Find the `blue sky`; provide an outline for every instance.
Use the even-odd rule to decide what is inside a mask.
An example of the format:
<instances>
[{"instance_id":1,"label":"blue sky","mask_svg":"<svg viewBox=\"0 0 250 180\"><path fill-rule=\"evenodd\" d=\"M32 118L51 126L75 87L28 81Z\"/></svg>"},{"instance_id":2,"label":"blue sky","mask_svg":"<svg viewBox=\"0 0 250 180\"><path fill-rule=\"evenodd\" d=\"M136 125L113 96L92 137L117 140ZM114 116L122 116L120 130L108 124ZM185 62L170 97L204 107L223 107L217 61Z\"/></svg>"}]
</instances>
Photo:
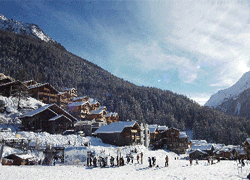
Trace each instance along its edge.
<instances>
[{"instance_id":1,"label":"blue sky","mask_svg":"<svg viewBox=\"0 0 250 180\"><path fill-rule=\"evenodd\" d=\"M93 0L78 1L62 0L14 0L0 1L0 11L6 18L36 24L46 33L55 40L60 43L69 51L98 65L117 76L138 85L155 87L172 91L176 93L185 95L201 104L205 103L213 93L233 85L245 72L249 71L250 63L250 5L247 0L168 0L143 0L137 1L119 0L115 1Z\"/></svg>"}]
</instances>

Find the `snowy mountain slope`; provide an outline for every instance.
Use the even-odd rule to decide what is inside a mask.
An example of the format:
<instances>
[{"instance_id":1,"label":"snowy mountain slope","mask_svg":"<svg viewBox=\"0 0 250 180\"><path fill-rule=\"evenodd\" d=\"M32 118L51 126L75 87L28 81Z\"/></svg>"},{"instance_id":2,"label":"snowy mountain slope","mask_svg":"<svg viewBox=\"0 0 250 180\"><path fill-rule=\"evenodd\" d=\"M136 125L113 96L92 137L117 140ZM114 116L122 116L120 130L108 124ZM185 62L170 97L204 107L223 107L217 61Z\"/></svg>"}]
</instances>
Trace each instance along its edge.
<instances>
[{"instance_id":1,"label":"snowy mountain slope","mask_svg":"<svg viewBox=\"0 0 250 180\"><path fill-rule=\"evenodd\" d=\"M250 88L250 72L246 72L234 85L226 89L218 91L216 94L212 95L208 101L206 102L204 106L209 106L207 107L215 108L219 106L221 104L229 99L236 99L240 93L241 95L241 93L249 88Z\"/></svg>"},{"instance_id":2,"label":"snowy mountain slope","mask_svg":"<svg viewBox=\"0 0 250 180\"><path fill-rule=\"evenodd\" d=\"M25 34L30 35L34 37L42 40L49 43L56 43L53 39L43 32L37 25L33 24L26 23L13 20L13 19L10 20L5 17L1 14L0 15L0 28L1 30L5 30L16 33L21 34Z\"/></svg>"}]
</instances>

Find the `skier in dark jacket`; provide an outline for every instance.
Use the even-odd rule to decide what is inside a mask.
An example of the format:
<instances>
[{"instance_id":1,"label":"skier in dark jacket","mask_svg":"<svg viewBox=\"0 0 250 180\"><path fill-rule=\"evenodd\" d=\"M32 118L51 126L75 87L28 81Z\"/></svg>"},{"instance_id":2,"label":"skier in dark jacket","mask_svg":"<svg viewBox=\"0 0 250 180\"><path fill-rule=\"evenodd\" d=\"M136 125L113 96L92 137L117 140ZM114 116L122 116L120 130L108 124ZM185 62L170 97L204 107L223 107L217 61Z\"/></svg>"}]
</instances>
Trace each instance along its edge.
<instances>
[{"instance_id":1,"label":"skier in dark jacket","mask_svg":"<svg viewBox=\"0 0 250 180\"><path fill-rule=\"evenodd\" d=\"M148 157L149 167L152 167L151 159L152 158Z\"/></svg>"}]
</instances>

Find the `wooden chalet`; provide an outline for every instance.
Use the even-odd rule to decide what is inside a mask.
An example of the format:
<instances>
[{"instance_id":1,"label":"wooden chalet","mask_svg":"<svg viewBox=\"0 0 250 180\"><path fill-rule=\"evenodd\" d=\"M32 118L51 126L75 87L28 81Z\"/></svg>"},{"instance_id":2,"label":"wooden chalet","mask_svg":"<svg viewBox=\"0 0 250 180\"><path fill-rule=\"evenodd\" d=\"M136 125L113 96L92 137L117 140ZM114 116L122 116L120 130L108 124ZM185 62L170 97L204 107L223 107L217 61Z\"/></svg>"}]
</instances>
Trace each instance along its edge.
<instances>
[{"instance_id":1,"label":"wooden chalet","mask_svg":"<svg viewBox=\"0 0 250 180\"><path fill-rule=\"evenodd\" d=\"M98 137L101 138L104 143L106 143L118 146L134 145L142 143L141 142L141 138L140 134L141 130L140 127L136 121L122 121L118 122L114 122L108 125L104 126L102 126L93 133Z\"/></svg>"},{"instance_id":2,"label":"wooden chalet","mask_svg":"<svg viewBox=\"0 0 250 180\"><path fill-rule=\"evenodd\" d=\"M243 145L244 151L245 149L247 159L249 160L250 158L250 138L248 138L244 141Z\"/></svg>"},{"instance_id":3,"label":"wooden chalet","mask_svg":"<svg viewBox=\"0 0 250 180\"><path fill-rule=\"evenodd\" d=\"M89 116L87 116L89 120L93 120L94 118L97 122L101 122L106 121L105 116L106 114L107 116L107 111L101 109L99 110L91 110L88 115Z\"/></svg>"},{"instance_id":4,"label":"wooden chalet","mask_svg":"<svg viewBox=\"0 0 250 180\"><path fill-rule=\"evenodd\" d=\"M35 163L35 158L33 156L26 154L10 154L10 155L3 157L2 161L2 165L34 165Z\"/></svg>"},{"instance_id":5,"label":"wooden chalet","mask_svg":"<svg viewBox=\"0 0 250 180\"><path fill-rule=\"evenodd\" d=\"M228 146L224 146L223 148L216 152L216 156L223 159L235 160L238 157L237 146L229 145Z\"/></svg>"},{"instance_id":6,"label":"wooden chalet","mask_svg":"<svg viewBox=\"0 0 250 180\"><path fill-rule=\"evenodd\" d=\"M118 122L119 118L118 113L109 112L109 113L105 115L105 119L107 123L108 124L109 124L113 122Z\"/></svg>"},{"instance_id":7,"label":"wooden chalet","mask_svg":"<svg viewBox=\"0 0 250 180\"><path fill-rule=\"evenodd\" d=\"M99 102L92 99L90 99L89 103L90 101L90 110L99 110L100 106L100 103Z\"/></svg>"},{"instance_id":8,"label":"wooden chalet","mask_svg":"<svg viewBox=\"0 0 250 180\"><path fill-rule=\"evenodd\" d=\"M80 120L85 119L87 118L89 113L90 113L90 105L88 101L81 101L79 102L73 102L69 104L68 105L68 109L71 114L75 117L76 117Z\"/></svg>"},{"instance_id":9,"label":"wooden chalet","mask_svg":"<svg viewBox=\"0 0 250 180\"><path fill-rule=\"evenodd\" d=\"M65 111L57 105L55 104L50 104L42 107L33 111L29 112L25 114L20 118L22 121L22 125L24 129L24 130L33 131L44 131L48 132L52 134L57 133L61 133L66 130L68 129L72 129L75 121L77 121L77 119L75 118L67 112Z\"/></svg>"},{"instance_id":10,"label":"wooden chalet","mask_svg":"<svg viewBox=\"0 0 250 180\"><path fill-rule=\"evenodd\" d=\"M194 159L203 160L207 159L208 158L208 154L206 152L199 149L197 149L195 150L191 152L190 151L189 157Z\"/></svg>"},{"instance_id":11,"label":"wooden chalet","mask_svg":"<svg viewBox=\"0 0 250 180\"><path fill-rule=\"evenodd\" d=\"M59 92L57 96L57 104L64 109L66 109L68 105L68 104L72 103L73 99L72 95L67 92Z\"/></svg>"},{"instance_id":12,"label":"wooden chalet","mask_svg":"<svg viewBox=\"0 0 250 180\"><path fill-rule=\"evenodd\" d=\"M33 85L27 86L28 90L32 97L37 98L35 99L39 100L44 103L48 104L53 103L57 103L57 97L59 92L52 86L50 84L46 83L44 84L38 83Z\"/></svg>"},{"instance_id":13,"label":"wooden chalet","mask_svg":"<svg viewBox=\"0 0 250 180\"><path fill-rule=\"evenodd\" d=\"M180 134L180 130L175 128L170 128L165 131L161 133L161 140L164 146L166 146L168 150L174 151L175 152L179 154L181 154L185 153L187 148L188 148L188 137L185 132L181 132Z\"/></svg>"},{"instance_id":14,"label":"wooden chalet","mask_svg":"<svg viewBox=\"0 0 250 180\"><path fill-rule=\"evenodd\" d=\"M26 86L21 83L23 82L21 82L17 80L18 81L12 81L4 84L0 84L0 92L3 96L7 96L8 97L12 95L13 93L18 92L24 91L28 91L28 90Z\"/></svg>"},{"instance_id":15,"label":"wooden chalet","mask_svg":"<svg viewBox=\"0 0 250 180\"><path fill-rule=\"evenodd\" d=\"M150 143L153 144L159 140L160 138L160 134L158 129L158 125L156 124L152 125L148 125L148 126L150 133Z\"/></svg>"},{"instance_id":16,"label":"wooden chalet","mask_svg":"<svg viewBox=\"0 0 250 180\"><path fill-rule=\"evenodd\" d=\"M64 92L66 92L70 94L73 98L76 98L77 96L77 90L74 88L68 88L64 89Z\"/></svg>"}]
</instances>

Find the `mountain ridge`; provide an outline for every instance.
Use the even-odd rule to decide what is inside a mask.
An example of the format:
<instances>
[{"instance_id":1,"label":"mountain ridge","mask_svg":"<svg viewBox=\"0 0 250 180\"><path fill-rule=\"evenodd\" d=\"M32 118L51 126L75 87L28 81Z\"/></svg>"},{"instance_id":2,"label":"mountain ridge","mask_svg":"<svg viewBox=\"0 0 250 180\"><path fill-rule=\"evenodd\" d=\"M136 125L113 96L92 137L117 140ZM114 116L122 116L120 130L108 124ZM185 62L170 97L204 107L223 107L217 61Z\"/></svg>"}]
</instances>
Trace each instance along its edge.
<instances>
[{"instance_id":1,"label":"mountain ridge","mask_svg":"<svg viewBox=\"0 0 250 180\"><path fill-rule=\"evenodd\" d=\"M223 90L219 90L217 93L213 94L210 98L204 105L215 109L216 108L229 99L237 99L237 96L249 88L250 88L250 71L245 73L244 73L242 77L233 85L230 87Z\"/></svg>"},{"instance_id":2,"label":"mountain ridge","mask_svg":"<svg viewBox=\"0 0 250 180\"><path fill-rule=\"evenodd\" d=\"M19 34L24 34L29 35L33 37L37 38L48 43L54 44L61 47L62 49L65 48L61 46L60 43L59 43L54 40L40 29L39 26L32 23L25 23L20 21L16 21L12 19L7 19L4 15L0 14L0 29L3 30L7 30L7 31Z\"/></svg>"}]
</instances>

